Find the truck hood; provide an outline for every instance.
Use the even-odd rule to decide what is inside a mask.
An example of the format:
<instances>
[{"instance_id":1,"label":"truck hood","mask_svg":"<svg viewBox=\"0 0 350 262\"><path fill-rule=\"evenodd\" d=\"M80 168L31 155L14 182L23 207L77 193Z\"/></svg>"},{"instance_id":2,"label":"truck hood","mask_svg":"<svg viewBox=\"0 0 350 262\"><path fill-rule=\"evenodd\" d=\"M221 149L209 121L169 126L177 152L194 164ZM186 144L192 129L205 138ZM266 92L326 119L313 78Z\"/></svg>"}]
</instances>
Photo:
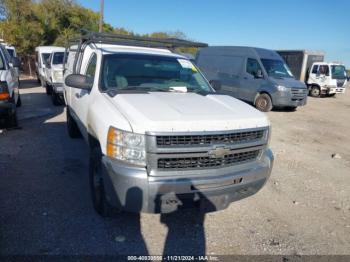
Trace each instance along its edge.
<instances>
[{"instance_id":1,"label":"truck hood","mask_svg":"<svg viewBox=\"0 0 350 262\"><path fill-rule=\"evenodd\" d=\"M306 88L306 85L302 82L293 78L275 78L271 77L270 79L274 84L284 86L290 88Z\"/></svg>"},{"instance_id":2,"label":"truck hood","mask_svg":"<svg viewBox=\"0 0 350 262\"><path fill-rule=\"evenodd\" d=\"M251 106L234 98L229 96L216 94L204 95L193 93L151 92L140 94L118 94L112 98L106 94L116 107L130 123L133 132L142 134L148 132L178 132L211 131L231 130L262 127L269 126L269 122L265 114L257 110Z\"/></svg>"}]
</instances>

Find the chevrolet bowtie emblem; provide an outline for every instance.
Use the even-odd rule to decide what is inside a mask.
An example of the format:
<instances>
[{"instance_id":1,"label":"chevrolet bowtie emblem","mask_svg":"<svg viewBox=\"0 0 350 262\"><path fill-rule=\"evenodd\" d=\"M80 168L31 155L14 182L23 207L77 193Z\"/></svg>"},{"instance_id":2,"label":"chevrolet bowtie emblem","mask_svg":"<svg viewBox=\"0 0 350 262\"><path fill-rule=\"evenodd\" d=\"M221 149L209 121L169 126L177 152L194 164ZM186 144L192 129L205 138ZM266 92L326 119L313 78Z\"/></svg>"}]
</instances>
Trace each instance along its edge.
<instances>
[{"instance_id":1,"label":"chevrolet bowtie emblem","mask_svg":"<svg viewBox=\"0 0 350 262\"><path fill-rule=\"evenodd\" d=\"M216 148L210 151L209 152L209 156L212 158L221 158L225 156L226 155L230 154L231 150L226 148L220 147L218 148Z\"/></svg>"}]
</instances>

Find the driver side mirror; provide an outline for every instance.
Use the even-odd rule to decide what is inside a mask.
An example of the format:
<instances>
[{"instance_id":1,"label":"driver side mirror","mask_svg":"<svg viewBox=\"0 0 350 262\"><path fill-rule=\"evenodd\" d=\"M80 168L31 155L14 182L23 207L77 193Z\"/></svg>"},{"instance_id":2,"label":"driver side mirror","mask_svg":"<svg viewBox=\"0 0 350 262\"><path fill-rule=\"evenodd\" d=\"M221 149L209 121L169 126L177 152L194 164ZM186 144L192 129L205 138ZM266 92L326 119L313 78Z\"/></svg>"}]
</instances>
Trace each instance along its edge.
<instances>
[{"instance_id":1,"label":"driver side mirror","mask_svg":"<svg viewBox=\"0 0 350 262\"><path fill-rule=\"evenodd\" d=\"M68 86L75 88L86 90L91 90L93 85L93 80L92 78L85 75L77 74L70 74L72 75L68 75L65 79L65 85Z\"/></svg>"},{"instance_id":2,"label":"driver side mirror","mask_svg":"<svg viewBox=\"0 0 350 262\"><path fill-rule=\"evenodd\" d=\"M210 80L209 82L215 91L217 91L221 90L222 85L220 80Z\"/></svg>"},{"instance_id":3,"label":"driver side mirror","mask_svg":"<svg viewBox=\"0 0 350 262\"><path fill-rule=\"evenodd\" d=\"M11 59L11 63L14 68L19 68L21 64L21 63L18 57L14 57Z\"/></svg>"},{"instance_id":4,"label":"driver side mirror","mask_svg":"<svg viewBox=\"0 0 350 262\"><path fill-rule=\"evenodd\" d=\"M259 69L259 71L258 69L254 77L258 79L260 79L264 78L262 71L262 70Z\"/></svg>"}]
</instances>

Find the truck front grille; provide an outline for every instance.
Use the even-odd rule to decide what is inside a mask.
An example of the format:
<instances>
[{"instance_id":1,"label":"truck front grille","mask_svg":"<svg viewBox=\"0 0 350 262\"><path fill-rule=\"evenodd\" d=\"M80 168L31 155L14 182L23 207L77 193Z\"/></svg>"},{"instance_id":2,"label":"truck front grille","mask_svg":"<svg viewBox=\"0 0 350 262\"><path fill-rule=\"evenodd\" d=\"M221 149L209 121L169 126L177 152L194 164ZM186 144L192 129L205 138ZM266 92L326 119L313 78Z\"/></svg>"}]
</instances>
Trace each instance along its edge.
<instances>
[{"instance_id":1,"label":"truck front grille","mask_svg":"<svg viewBox=\"0 0 350 262\"><path fill-rule=\"evenodd\" d=\"M239 152L235 153L233 152L222 157L217 158L213 158L209 156L197 157L187 157L165 158L158 158L158 169L163 170L172 170L195 169L202 169L224 167L239 164L247 163L256 160L260 154L261 150L251 150L253 151Z\"/></svg>"},{"instance_id":2,"label":"truck front grille","mask_svg":"<svg viewBox=\"0 0 350 262\"><path fill-rule=\"evenodd\" d=\"M291 90L292 96L292 100L302 100L306 98L307 97L307 93L308 93L307 89L293 88Z\"/></svg>"},{"instance_id":3,"label":"truck front grille","mask_svg":"<svg viewBox=\"0 0 350 262\"><path fill-rule=\"evenodd\" d=\"M157 146L159 147L196 146L218 144L230 144L250 142L256 141L262 139L264 135L264 130L256 130L254 131L249 131L234 133L223 134L205 135L198 135L164 136L157 136L156 138Z\"/></svg>"}]
</instances>

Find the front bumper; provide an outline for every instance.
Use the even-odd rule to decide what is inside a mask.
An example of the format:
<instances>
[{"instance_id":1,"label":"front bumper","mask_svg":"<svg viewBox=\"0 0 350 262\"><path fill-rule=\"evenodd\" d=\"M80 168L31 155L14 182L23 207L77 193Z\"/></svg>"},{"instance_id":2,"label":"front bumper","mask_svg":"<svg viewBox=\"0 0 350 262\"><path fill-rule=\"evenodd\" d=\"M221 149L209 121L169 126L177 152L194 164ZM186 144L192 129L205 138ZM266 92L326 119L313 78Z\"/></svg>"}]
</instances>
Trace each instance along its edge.
<instances>
[{"instance_id":1,"label":"front bumper","mask_svg":"<svg viewBox=\"0 0 350 262\"><path fill-rule=\"evenodd\" d=\"M291 107L295 107L302 106L306 105L307 101L307 90L305 90L303 94L293 94L289 91L281 92L277 92L272 95L272 101L274 106Z\"/></svg>"},{"instance_id":2,"label":"front bumper","mask_svg":"<svg viewBox=\"0 0 350 262\"><path fill-rule=\"evenodd\" d=\"M321 90L322 95L323 94L341 94L345 93L345 87L328 87Z\"/></svg>"},{"instance_id":3,"label":"front bumper","mask_svg":"<svg viewBox=\"0 0 350 262\"><path fill-rule=\"evenodd\" d=\"M260 160L251 164L247 168L237 171L234 167L223 172L218 169L213 169L211 176L201 176L201 170L198 170L198 175L189 177L182 175L167 177L155 177L149 176L146 168L139 168L128 166L120 162L104 156L102 160L103 166L103 173L107 198L112 205L126 211L152 213L170 213L182 208L193 207L199 207L207 212L221 210L227 208L230 203L252 195L259 191L267 181L272 169L274 158L271 150L268 149L264 151Z\"/></svg>"}]
</instances>

